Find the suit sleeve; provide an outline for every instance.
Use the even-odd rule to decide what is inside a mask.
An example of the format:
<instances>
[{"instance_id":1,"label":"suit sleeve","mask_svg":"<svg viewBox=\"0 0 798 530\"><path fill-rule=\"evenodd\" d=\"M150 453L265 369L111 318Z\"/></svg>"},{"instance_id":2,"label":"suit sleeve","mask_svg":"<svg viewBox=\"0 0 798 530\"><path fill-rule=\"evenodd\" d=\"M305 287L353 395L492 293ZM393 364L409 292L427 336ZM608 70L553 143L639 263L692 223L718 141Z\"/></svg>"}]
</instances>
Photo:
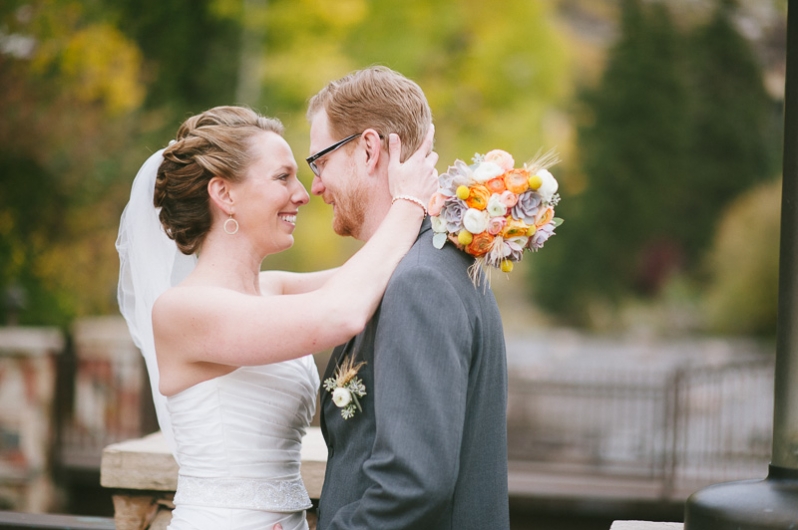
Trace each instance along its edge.
<instances>
[{"instance_id":1,"label":"suit sleeve","mask_svg":"<svg viewBox=\"0 0 798 530\"><path fill-rule=\"evenodd\" d=\"M466 404L473 336L473 331L461 297L442 271L430 268L409 268L393 278L384 297L375 339L374 386L371 392L376 419L376 435L372 453L362 468L370 483L363 497L339 510L332 519L329 529L342 530L409 528L435 528L439 516L449 510L457 478Z\"/></svg>"}]
</instances>

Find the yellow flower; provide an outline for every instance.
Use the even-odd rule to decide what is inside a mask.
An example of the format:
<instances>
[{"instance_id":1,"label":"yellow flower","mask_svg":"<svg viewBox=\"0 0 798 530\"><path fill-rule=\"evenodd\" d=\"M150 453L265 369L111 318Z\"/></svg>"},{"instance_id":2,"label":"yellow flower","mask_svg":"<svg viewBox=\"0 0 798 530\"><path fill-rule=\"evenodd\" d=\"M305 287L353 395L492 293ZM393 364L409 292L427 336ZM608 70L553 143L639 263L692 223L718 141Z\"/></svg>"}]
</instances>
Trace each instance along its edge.
<instances>
[{"instance_id":1,"label":"yellow flower","mask_svg":"<svg viewBox=\"0 0 798 530\"><path fill-rule=\"evenodd\" d=\"M526 236L528 230L528 226L524 222L523 220L515 219L509 215L507 218L507 222L501 234L503 238L508 239L521 236Z\"/></svg>"}]
</instances>

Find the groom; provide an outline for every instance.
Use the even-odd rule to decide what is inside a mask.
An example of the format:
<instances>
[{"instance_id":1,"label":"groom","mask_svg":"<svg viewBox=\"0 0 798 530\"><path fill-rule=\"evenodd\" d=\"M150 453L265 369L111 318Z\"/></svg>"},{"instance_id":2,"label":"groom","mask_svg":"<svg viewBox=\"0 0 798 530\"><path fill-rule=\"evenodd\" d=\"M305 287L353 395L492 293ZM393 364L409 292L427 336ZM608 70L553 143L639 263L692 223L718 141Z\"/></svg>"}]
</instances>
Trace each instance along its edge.
<instances>
[{"instance_id":1,"label":"groom","mask_svg":"<svg viewBox=\"0 0 798 530\"><path fill-rule=\"evenodd\" d=\"M357 400L360 407L338 408L329 389L321 388L321 427L328 449L328 462L319 508L318 530L509 528L507 477L506 410L507 380L504 337L499 312L491 291L473 287L467 272L474 259L449 244L439 251L433 247L431 225L426 219L415 244L393 274L379 309L361 334L335 349L322 380L336 377L336 368L347 362L362 363L356 376L363 383L365 394ZM333 207L333 227L337 234L367 241L390 209L391 199L387 180L389 132L400 135L403 160L418 148L431 125L431 111L419 85L385 67L370 67L328 84L309 103L311 167L315 175L311 191Z\"/></svg>"}]
</instances>

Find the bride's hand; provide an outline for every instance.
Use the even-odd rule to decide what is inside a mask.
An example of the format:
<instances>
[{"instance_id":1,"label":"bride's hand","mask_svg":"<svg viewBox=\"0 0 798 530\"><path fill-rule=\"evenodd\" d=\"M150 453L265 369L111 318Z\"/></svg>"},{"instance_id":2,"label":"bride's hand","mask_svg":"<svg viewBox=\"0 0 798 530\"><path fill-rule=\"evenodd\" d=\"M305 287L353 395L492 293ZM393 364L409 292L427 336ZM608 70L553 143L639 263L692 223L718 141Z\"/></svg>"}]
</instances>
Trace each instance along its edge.
<instances>
[{"instance_id":1,"label":"bride's hand","mask_svg":"<svg viewBox=\"0 0 798 530\"><path fill-rule=\"evenodd\" d=\"M282 524L278 523L274 525L272 530L283 530Z\"/></svg>"},{"instance_id":2,"label":"bride's hand","mask_svg":"<svg viewBox=\"0 0 798 530\"><path fill-rule=\"evenodd\" d=\"M407 158L404 162L400 162L401 148L401 141L396 134L389 134L389 153L390 157L388 169L389 189L392 197L405 196L413 197L421 201L425 208L438 186L438 176L435 166L438 160L438 154L432 150L434 134L434 125L430 125L427 135L417 151Z\"/></svg>"}]
</instances>

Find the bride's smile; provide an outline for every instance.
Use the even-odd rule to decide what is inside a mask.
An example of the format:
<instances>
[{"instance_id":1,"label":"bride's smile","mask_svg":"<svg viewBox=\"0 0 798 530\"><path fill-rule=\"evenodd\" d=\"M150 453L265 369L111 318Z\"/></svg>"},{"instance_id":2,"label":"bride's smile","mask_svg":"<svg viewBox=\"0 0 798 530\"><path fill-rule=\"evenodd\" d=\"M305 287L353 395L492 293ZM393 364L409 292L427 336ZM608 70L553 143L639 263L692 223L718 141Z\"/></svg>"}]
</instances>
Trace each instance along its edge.
<instances>
[{"instance_id":1,"label":"bride's smile","mask_svg":"<svg viewBox=\"0 0 798 530\"><path fill-rule=\"evenodd\" d=\"M296 224L298 208L308 202L309 195L297 177L297 166L290 148L286 141L276 133L268 132L261 132L252 139L250 154L253 160L242 181L231 184L231 194L234 200L235 216L241 227L242 235L252 238L264 255L271 254L285 250L293 245L293 231Z\"/></svg>"}]
</instances>

